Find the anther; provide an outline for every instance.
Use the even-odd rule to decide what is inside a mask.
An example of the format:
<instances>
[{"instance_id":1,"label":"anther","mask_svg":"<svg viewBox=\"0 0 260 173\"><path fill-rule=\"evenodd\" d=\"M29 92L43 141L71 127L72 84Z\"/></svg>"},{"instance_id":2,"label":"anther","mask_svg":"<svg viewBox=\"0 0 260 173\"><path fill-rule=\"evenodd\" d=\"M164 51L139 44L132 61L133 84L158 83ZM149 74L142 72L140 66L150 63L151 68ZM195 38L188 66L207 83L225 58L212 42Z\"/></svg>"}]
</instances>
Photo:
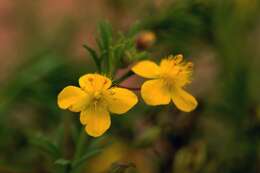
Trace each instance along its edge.
<instances>
[{"instance_id":1,"label":"anther","mask_svg":"<svg viewBox=\"0 0 260 173\"><path fill-rule=\"evenodd\" d=\"M183 60L183 55L179 54L180 55L176 55L174 59L177 65L178 64Z\"/></svg>"}]
</instances>

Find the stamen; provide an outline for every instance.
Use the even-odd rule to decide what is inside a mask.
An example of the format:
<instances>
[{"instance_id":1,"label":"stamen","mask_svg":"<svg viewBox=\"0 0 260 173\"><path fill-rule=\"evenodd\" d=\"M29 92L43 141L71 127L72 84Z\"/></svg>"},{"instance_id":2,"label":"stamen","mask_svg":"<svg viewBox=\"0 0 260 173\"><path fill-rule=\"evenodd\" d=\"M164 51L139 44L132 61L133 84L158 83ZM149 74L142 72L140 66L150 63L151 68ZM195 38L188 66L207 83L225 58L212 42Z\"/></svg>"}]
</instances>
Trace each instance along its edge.
<instances>
[{"instance_id":1,"label":"stamen","mask_svg":"<svg viewBox=\"0 0 260 173\"><path fill-rule=\"evenodd\" d=\"M168 56L169 61L170 60L173 60L175 58L173 57L175 56L172 55Z\"/></svg>"},{"instance_id":2,"label":"stamen","mask_svg":"<svg viewBox=\"0 0 260 173\"><path fill-rule=\"evenodd\" d=\"M189 62L186 64L186 68L189 70L193 68L193 63Z\"/></svg>"},{"instance_id":3,"label":"stamen","mask_svg":"<svg viewBox=\"0 0 260 173\"><path fill-rule=\"evenodd\" d=\"M183 58L183 55L179 54L180 55L176 55L174 58L176 64L180 64L178 63L182 62Z\"/></svg>"}]
</instances>

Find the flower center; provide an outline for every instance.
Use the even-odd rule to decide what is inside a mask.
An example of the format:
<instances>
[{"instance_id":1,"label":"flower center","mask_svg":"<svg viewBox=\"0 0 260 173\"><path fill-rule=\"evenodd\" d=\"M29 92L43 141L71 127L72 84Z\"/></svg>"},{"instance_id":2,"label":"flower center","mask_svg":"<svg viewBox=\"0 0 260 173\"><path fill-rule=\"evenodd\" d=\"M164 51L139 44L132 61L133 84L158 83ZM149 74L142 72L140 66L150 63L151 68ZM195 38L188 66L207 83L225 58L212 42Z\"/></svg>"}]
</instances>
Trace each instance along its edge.
<instances>
[{"instance_id":1,"label":"flower center","mask_svg":"<svg viewBox=\"0 0 260 173\"><path fill-rule=\"evenodd\" d=\"M103 91L96 91L92 93L92 101L91 101L89 106L93 108L93 109L97 109L102 107L103 108L107 107L107 104L105 99L104 98Z\"/></svg>"},{"instance_id":2,"label":"flower center","mask_svg":"<svg viewBox=\"0 0 260 173\"><path fill-rule=\"evenodd\" d=\"M183 64L175 64L170 68L162 69L161 74L160 76L162 80L163 80L167 87L171 88L176 87L182 87L191 82L192 66L192 64L190 63L187 63Z\"/></svg>"},{"instance_id":3,"label":"flower center","mask_svg":"<svg viewBox=\"0 0 260 173\"><path fill-rule=\"evenodd\" d=\"M96 91L93 93L93 97L92 100L93 98L92 102L93 100L93 104L96 108L96 106L100 105L102 98L102 93L100 91Z\"/></svg>"},{"instance_id":4,"label":"flower center","mask_svg":"<svg viewBox=\"0 0 260 173\"><path fill-rule=\"evenodd\" d=\"M94 94L94 100L99 100L101 97L101 92L99 91L95 91Z\"/></svg>"}]
</instances>

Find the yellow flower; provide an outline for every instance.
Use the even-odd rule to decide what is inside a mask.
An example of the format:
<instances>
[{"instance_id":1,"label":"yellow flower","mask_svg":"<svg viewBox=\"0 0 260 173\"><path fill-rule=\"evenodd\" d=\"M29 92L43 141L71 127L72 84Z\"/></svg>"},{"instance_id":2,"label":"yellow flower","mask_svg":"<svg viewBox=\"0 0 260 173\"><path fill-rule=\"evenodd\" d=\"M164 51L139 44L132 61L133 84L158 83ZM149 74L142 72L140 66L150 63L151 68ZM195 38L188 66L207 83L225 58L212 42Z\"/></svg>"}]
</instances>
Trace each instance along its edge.
<instances>
[{"instance_id":1,"label":"yellow flower","mask_svg":"<svg viewBox=\"0 0 260 173\"><path fill-rule=\"evenodd\" d=\"M70 86L65 87L58 95L58 106L62 109L68 109L74 112L80 112L80 122L84 125L86 125L85 129L88 134L94 137L97 137L103 134L110 126L111 122L109 112L117 114L122 114L126 112L134 106L138 102L136 95L131 91L123 88L115 87L111 87L112 81L104 76L97 74L86 74L79 79L79 83L80 87Z\"/></svg>"},{"instance_id":2,"label":"yellow flower","mask_svg":"<svg viewBox=\"0 0 260 173\"><path fill-rule=\"evenodd\" d=\"M138 75L143 77L153 79L147 81L142 85L141 90L141 95L145 102L149 105L162 105L169 104L171 99L177 107L182 111L189 112L195 109L198 103L195 98L184 90L183 91L183 87L191 82L191 78L193 65L191 62L183 62L183 55L178 55L174 57L172 55L168 58L162 60L159 66L155 63L151 61L147 60L142 61L136 64L131 70Z\"/></svg>"}]
</instances>

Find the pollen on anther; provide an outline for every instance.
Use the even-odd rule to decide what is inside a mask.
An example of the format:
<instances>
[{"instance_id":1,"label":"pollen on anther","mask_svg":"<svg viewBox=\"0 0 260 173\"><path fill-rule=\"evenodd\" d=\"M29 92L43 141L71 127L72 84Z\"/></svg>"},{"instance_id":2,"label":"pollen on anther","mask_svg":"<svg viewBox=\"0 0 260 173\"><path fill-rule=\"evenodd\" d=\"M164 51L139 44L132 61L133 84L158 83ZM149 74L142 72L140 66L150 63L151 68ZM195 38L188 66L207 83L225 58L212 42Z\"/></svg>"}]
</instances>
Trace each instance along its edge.
<instances>
[{"instance_id":1,"label":"pollen on anther","mask_svg":"<svg viewBox=\"0 0 260 173\"><path fill-rule=\"evenodd\" d=\"M178 63L182 62L183 58L183 55L179 54L180 55L176 55L175 58L174 56L175 64L180 64Z\"/></svg>"}]
</instances>

